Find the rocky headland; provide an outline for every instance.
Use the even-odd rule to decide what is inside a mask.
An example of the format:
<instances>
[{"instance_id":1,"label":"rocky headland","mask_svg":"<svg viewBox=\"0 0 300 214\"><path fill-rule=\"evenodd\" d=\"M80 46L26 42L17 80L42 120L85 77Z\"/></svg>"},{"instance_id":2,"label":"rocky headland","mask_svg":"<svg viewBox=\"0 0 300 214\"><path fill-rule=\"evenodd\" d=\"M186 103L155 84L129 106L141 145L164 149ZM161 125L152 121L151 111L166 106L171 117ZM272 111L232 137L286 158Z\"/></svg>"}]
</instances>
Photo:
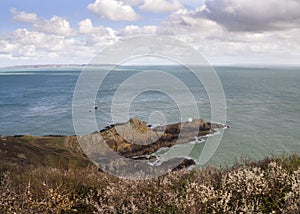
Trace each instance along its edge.
<instances>
[{"instance_id":1,"label":"rocky headland","mask_svg":"<svg viewBox=\"0 0 300 214\"><path fill-rule=\"evenodd\" d=\"M206 122L201 119L197 119L190 122L186 122L173 124L169 124L164 126L151 127L139 119L134 118L125 123L111 125L100 131L89 135L92 137L101 136L99 139L103 140L111 149L121 156L126 158L143 160L148 159L155 159L155 156L150 156L155 152L161 148L166 147L171 147L177 144L181 144L191 142L197 137L206 136L204 135L215 133L217 128L224 128L224 125ZM28 165L39 166L39 165L65 169L86 167L93 164L87 157L89 152L89 148L84 149L84 153L79 143L77 136L58 136L52 135L39 137L28 135L4 136L0 136L0 158L2 165L9 164L7 165L23 166ZM185 168L196 163L192 160L185 159L175 170ZM90 148L94 152L95 147Z\"/></svg>"},{"instance_id":2,"label":"rocky headland","mask_svg":"<svg viewBox=\"0 0 300 214\"><path fill-rule=\"evenodd\" d=\"M112 149L122 156L129 158L137 157L142 156L149 155L155 152L159 149L165 147L170 147L179 144L187 143L195 140L195 137L199 137L204 136L215 133L217 128L224 128L225 126L221 124L210 123L205 121L201 119L194 120L191 122L187 122L172 124L170 124L163 126L152 127L146 124L145 122L135 118L131 118L127 123L117 124L107 127L99 132L93 134L100 134L108 145Z\"/></svg>"}]
</instances>

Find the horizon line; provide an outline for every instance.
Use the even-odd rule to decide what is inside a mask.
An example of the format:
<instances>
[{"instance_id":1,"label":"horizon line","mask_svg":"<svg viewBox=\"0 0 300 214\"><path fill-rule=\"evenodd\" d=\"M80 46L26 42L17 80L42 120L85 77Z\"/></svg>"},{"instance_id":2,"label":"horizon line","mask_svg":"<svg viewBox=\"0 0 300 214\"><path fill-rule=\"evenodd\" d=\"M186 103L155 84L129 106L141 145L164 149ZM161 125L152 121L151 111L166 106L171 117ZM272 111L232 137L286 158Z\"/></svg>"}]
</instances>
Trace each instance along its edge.
<instances>
[{"instance_id":1,"label":"horizon line","mask_svg":"<svg viewBox=\"0 0 300 214\"><path fill-rule=\"evenodd\" d=\"M79 64L73 63L47 63L45 64L26 64L18 65L4 66L0 66L0 69L4 69L25 68L64 68L81 67L96 66L94 67L107 66L122 66L126 67L143 66L181 66L177 64L127 64L123 65L113 64L98 64L78 63ZM247 63L235 64L215 63L211 63L213 64L208 64L214 67L300 67L300 64L255 64ZM187 66L205 66L207 65L203 65L191 64Z\"/></svg>"}]
</instances>

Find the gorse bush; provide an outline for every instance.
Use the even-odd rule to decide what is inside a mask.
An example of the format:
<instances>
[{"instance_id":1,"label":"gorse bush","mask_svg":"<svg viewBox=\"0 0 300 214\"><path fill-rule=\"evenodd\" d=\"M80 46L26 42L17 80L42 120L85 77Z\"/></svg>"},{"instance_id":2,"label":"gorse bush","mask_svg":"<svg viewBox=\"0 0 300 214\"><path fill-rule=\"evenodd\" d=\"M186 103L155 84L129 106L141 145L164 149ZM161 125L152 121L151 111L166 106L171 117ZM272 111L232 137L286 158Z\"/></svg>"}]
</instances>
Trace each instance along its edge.
<instances>
[{"instance_id":1,"label":"gorse bush","mask_svg":"<svg viewBox=\"0 0 300 214\"><path fill-rule=\"evenodd\" d=\"M286 157L270 158L257 162L246 162L226 169L210 167L197 171L189 171L185 170L169 173L156 179L139 181L124 180L99 172L92 168L64 171L49 168L23 169L19 173L17 168L12 171L7 168L1 172L0 181L0 213L300 213L300 157L296 155Z\"/></svg>"}]
</instances>

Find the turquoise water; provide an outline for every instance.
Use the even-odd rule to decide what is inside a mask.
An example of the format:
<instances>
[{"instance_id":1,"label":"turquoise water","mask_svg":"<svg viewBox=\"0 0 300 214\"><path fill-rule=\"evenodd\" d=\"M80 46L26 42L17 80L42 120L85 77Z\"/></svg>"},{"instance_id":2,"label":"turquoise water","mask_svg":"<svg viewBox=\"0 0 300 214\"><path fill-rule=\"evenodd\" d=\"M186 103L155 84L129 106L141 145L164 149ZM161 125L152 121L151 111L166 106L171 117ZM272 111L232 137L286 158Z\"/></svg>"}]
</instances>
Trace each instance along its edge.
<instances>
[{"instance_id":1,"label":"turquoise water","mask_svg":"<svg viewBox=\"0 0 300 214\"><path fill-rule=\"evenodd\" d=\"M267 155L287 153L300 153L300 68L293 67L255 68L227 67L215 67L224 88L227 104L227 123L232 127L225 130L221 144L209 163L214 164L232 163L236 159L243 157L255 159L261 159ZM27 134L40 135L56 134L69 135L75 134L72 119L72 98L77 79L80 73L80 69L49 69L45 70L31 69L0 70L0 134L7 135ZM135 73L141 71L158 69L166 71L180 78L195 95L201 117L210 120L210 107L208 97L202 86L198 84L193 75L189 74L181 67L165 67L125 67L110 74L98 94L95 103L89 103L86 111L93 112L97 104L96 116L99 129L103 128L112 122L110 115L110 106L113 95L122 82ZM170 97L158 92L151 91L138 95L130 107L130 117L138 117L149 123L149 116L152 112L159 111L166 117L168 123L180 121L180 113L176 104ZM197 157L197 147L201 150L201 143L193 150L193 155ZM180 148L175 151L176 156L184 148Z\"/></svg>"}]
</instances>

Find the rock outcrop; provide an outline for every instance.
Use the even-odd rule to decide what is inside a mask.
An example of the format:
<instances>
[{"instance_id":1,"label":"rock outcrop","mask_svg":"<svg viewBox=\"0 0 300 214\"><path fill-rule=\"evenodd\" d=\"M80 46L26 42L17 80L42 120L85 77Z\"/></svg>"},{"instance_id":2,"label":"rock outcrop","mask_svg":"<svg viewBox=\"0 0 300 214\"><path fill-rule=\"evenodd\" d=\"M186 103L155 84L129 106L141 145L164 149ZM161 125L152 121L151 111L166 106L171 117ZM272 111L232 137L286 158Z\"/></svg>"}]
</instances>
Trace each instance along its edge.
<instances>
[{"instance_id":1,"label":"rock outcrop","mask_svg":"<svg viewBox=\"0 0 300 214\"><path fill-rule=\"evenodd\" d=\"M133 118L126 123L113 125L95 134L100 134L105 141L108 146L122 156L129 158L140 156L150 155L159 149L163 147L170 147L177 144L187 143L193 141L195 137L203 136L217 132L213 129L218 128L224 128L225 126L220 124L208 123L201 119L194 120L190 122L171 124L164 126L160 126L150 129L147 124L139 119Z\"/></svg>"},{"instance_id":2,"label":"rock outcrop","mask_svg":"<svg viewBox=\"0 0 300 214\"><path fill-rule=\"evenodd\" d=\"M164 147L171 147L177 144L184 144L194 141L196 137L204 136L210 134L215 133L217 128L225 128L224 125L212 123L208 123L201 119L192 120L191 122L187 122L172 124L150 128L146 123L138 119L134 118L125 123L112 125L100 131L87 136L79 137L82 145L87 156L91 158L96 163L105 170L110 168L109 172L119 174L122 169L122 174L126 175L131 170L137 172L142 171L146 171L147 166L144 161L156 162L157 158L152 154ZM177 158L161 163L163 167L172 170L179 170L196 164L193 160L181 158ZM135 161L134 163L126 160L124 158L141 161ZM149 171L156 170L155 166L149 169ZM134 168L130 167L134 164Z\"/></svg>"},{"instance_id":3,"label":"rock outcrop","mask_svg":"<svg viewBox=\"0 0 300 214\"><path fill-rule=\"evenodd\" d=\"M101 131L85 136L66 136L50 135L41 137L37 137L29 135L4 136L0 135L0 166L11 165L23 167L27 165L34 166L49 166L55 168L60 168L65 169L86 167L93 164L88 158L94 157L99 158L106 163L111 164L109 156L105 156L101 159L101 154L107 154L108 150L112 151L118 154L122 157L134 160L155 161L156 157L151 155L159 149L165 147L170 147L176 144L187 143L193 141L195 136L203 136L215 132L214 128L224 128L224 125L208 123L201 119L188 122L172 124L151 128L143 121L134 118L125 123L112 125ZM184 159L172 170L178 170L195 164L194 160ZM120 159L115 159L113 163L114 167L122 166L124 160ZM80 137L88 139L87 144L77 143ZM99 141L109 146L105 149L103 146ZM168 165L165 161L163 164ZM84 149L80 148L84 145Z\"/></svg>"}]
</instances>

